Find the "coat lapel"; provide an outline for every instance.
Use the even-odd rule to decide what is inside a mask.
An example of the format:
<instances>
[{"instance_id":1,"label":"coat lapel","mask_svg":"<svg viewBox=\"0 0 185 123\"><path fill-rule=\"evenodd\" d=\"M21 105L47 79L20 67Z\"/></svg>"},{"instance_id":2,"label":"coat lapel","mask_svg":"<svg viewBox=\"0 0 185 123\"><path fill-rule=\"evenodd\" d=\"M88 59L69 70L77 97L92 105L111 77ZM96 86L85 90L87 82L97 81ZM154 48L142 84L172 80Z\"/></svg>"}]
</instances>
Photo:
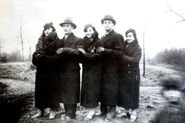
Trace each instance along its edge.
<instances>
[{"instance_id":1,"label":"coat lapel","mask_svg":"<svg viewBox=\"0 0 185 123\"><path fill-rule=\"evenodd\" d=\"M63 38L64 42L64 47L70 47L76 42L73 41L74 37L74 34L72 32L67 38L66 40L64 36Z\"/></svg>"}]
</instances>

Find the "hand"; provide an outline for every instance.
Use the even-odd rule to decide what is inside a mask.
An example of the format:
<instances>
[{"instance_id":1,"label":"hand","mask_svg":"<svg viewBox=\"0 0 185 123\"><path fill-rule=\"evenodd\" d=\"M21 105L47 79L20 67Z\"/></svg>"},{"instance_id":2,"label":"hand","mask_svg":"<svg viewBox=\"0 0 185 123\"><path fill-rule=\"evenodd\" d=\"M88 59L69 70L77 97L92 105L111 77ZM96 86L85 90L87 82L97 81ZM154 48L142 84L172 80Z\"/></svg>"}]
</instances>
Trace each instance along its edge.
<instances>
[{"instance_id":1,"label":"hand","mask_svg":"<svg viewBox=\"0 0 185 123\"><path fill-rule=\"evenodd\" d=\"M56 53L59 54L61 54L63 50L63 48L58 48L60 49L57 49Z\"/></svg>"},{"instance_id":2,"label":"hand","mask_svg":"<svg viewBox=\"0 0 185 123\"><path fill-rule=\"evenodd\" d=\"M79 51L84 54L86 53L84 49L80 48L78 48Z\"/></svg>"},{"instance_id":3,"label":"hand","mask_svg":"<svg viewBox=\"0 0 185 123\"><path fill-rule=\"evenodd\" d=\"M36 57L41 57L41 54L36 54Z\"/></svg>"},{"instance_id":4,"label":"hand","mask_svg":"<svg viewBox=\"0 0 185 123\"><path fill-rule=\"evenodd\" d=\"M97 50L97 52L102 52L106 49L102 47L98 47Z\"/></svg>"}]
</instances>

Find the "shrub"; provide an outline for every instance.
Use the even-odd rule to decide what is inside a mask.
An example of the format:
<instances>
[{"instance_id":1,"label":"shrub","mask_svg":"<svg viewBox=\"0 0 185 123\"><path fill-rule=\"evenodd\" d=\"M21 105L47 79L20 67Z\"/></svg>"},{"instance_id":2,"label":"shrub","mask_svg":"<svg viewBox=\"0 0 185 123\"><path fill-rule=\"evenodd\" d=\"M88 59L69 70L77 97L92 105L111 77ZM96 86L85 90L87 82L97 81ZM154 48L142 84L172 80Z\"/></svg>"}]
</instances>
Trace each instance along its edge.
<instances>
[{"instance_id":1,"label":"shrub","mask_svg":"<svg viewBox=\"0 0 185 123\"><path fill-rule=\"evenodd\" d=\"M174 48L170 48L172 49L166 49L158 53L157 54L155 57L156 64L157 63L164 63L168 64L175 65L185 66L185 48L179 48L181 49Z\"/></svg>"}]
</instances>

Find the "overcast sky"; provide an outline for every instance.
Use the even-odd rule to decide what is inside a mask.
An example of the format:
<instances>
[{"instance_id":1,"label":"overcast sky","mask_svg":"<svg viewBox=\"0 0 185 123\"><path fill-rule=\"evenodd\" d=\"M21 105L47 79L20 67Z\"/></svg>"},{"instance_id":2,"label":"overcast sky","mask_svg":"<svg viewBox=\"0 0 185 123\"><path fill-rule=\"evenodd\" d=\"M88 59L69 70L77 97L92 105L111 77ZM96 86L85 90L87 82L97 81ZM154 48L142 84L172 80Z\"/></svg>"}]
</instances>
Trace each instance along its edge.
<instances>
[{"instance_id":1,"label":"overcast sky","mask_svg":"<svg viewBox=\"0 0 185 123\"><path fill-rule=\"evenodd\" d=\"M143 33L145 30L146 54L147 57L152 57L158 52L166 48L181 48L185 47L185 22L177 23L176 22L182 19L170 12L168 6L185 17L185 4L184 0L0 0L0 38L2 42L2 46L1 50L5 52L11 52L16 50L21 49L19 34L20 24L22 25L24 45L24 49L25 55L29 54L30 47L32 53L35 49L35 45L43 29L43 25L48 22L52 21L55 27L60 38L64 35L61 27L59 25L64 19L66 17L71 17L77 25L77 28L74 32L77 36L82 37L84 36L83 29L85 24L92 23L97 29L101 37L104 33L104 30L101 24L101 19L107 14L111 14L115 19L117 23L115 27L116 31L124 36L126 29L132 28L136 30L138 37L139 42L142 47L143 43Z\"/></svg>"}]
</instances>

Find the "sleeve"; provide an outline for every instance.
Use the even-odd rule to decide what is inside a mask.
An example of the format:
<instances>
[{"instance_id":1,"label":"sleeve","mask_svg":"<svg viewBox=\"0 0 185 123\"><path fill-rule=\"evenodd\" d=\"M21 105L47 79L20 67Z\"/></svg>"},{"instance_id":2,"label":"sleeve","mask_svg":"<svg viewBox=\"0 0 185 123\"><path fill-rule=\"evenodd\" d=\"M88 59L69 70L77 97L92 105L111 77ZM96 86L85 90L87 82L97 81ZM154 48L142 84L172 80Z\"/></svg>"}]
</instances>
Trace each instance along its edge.
<instances>
[{"instance_id":1,"label":"sleeve","mask_svg":"<svg viewBox=\"0 0 185 123\"><path fill-rule=\"evenodd\" d=\"M63 50L61 54L59 54L61 58L62 55L64 57L65 55L65 59L71 61L75 61L80 62L82 58L83 53L82 53L77 49L81 46L79 45L82 44L82 40L79 38L75 40L77 40L76 44L77 42L76 47L75 49L71 48L66 48L68 47L63 48Z\"/></svg>"},{"instance_id":2,"label":"sleeve","mask_svg":"<svg viewBox=\"0 0 185 123\"><path fill-rule=\"evenodd\" d=\"M83 59L82 63L84 61L85 62L92 63L96 62L100 62L103 58L103 57L102 53L87 53L83 55Z\"/></svg>"},{"instance_id":3,"label":"sleeve","mask_svg":"<svg viewBox=\"0 0 185 123\"><path fill-rule=\"evenodd\" d=\"M35 48L36 49L36 53L37 51L38 53L43 51L43 50L42 37L42 35L38 40L38 41Z\"/></svg>"},{"instance_id":4,"label":"sleeve","mask_svg":"<svg viewBox=\"0 0 185 123\"><path fill-rule=\"evenodd\" d=\"M133 63L139 63L142 53L141 54L141 49L139 46L138 48L134 54L135 55L131 56L123 55L122 58L123 61Z\"/></svg>"},{"instance_id":5,"label":"sleeve","mask_svg":"<svg viewBox=\"0 0 185 123\"><path fill-rule=\"evenodd\" d=\"M32 63L36 66L40 65L42 61L43 53L42 39L41 37L40 37L37 44L36 45L36 49L35 47L36 51L33 53L32 58Z\"/></svg>"}]
</instances>

